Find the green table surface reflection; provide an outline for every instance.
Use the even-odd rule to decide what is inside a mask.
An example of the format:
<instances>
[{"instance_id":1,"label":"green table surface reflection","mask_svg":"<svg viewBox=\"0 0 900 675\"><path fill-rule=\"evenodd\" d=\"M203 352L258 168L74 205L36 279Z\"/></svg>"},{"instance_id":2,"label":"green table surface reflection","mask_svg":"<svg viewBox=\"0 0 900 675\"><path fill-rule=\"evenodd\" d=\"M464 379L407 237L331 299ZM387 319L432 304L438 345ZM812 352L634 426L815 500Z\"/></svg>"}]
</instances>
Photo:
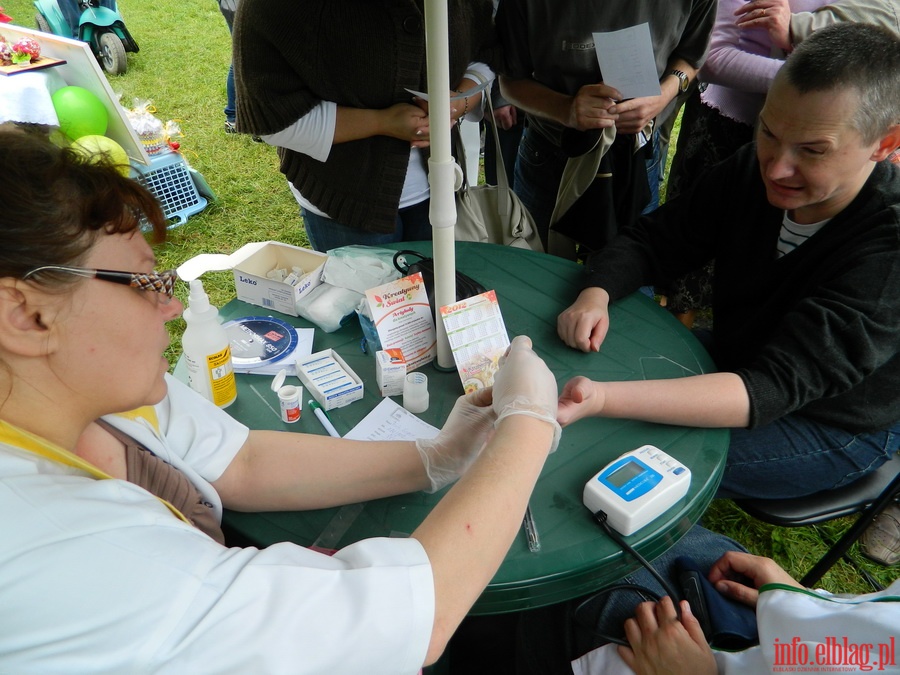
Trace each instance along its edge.
<instances>
[{"instance_id":1,"label":"green table surface reflection","mask_svg":"<svg viewBox=\"0 0 900 675\"><path fill-rule=\"evenodd\" d=\"M686 499L628 539L649 560L663 553L699 519L715 493L721 477L728 441L728 430L695 429L622 420L586 419L564 430L558 450L549 457L530 501L542 545L540 553L529 552L523 530L514 542L501 567L472 610L473 614L494 614L537 607L571 599L609 585L635 569L636 563L604 535L582 503L582 486L594 473L620 454L643 444L654 444L690 467L693 479ZM689 331L650 299L638 293L615 304L611 310L611 329L599 353L586 354L566 347L556 335L556 318L581 289L583 268L573 262L529 251L493 245L457 242L456 268L496 291L509 336L530 335L536 351L552 369L560 388L575 374L606 380L631 380L679 377L713 371L713 362ZM224 525L241 540L261 547L285 540L308 547L325 529L339 509L249 514L227 511ZM366 537L409 535L441 497L443 491L436 494L415 493L368 502L337 544L339 548ZM366 383L365 399L328 413L338 431L344 435L381 401L375 385L373 355L361 352L361 329L355 318L333 334L316 331L314 350L334 348ZM250 427L324 434L324 430L305 403L301 420L294 424L281 423L276 395L269 389L270 377L238 375L239 397L227 411ZM439 428L463 389L457 372L440 372L431 365L422 368L429 378L430 408L419 417ZM234 301L222 309L224 319L268 313L261 308ZM431 243L415 243L402 246L430 255ZM305 320L274 314L296 326L310 326Z\"/></svg>"}]
</instances>

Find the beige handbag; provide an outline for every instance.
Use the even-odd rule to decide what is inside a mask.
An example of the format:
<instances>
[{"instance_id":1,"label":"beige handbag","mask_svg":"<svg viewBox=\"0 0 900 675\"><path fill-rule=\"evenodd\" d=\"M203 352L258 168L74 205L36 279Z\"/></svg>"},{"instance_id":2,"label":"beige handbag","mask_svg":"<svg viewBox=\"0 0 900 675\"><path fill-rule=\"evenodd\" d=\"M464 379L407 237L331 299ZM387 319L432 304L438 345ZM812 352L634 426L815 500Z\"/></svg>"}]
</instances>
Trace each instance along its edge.
<instances>
[{"instance_id":1,"label":"beige handbag","mask_svg":"<svg viewBox=\"0 0 900 675\"><path fill-rule=\"evenodd\" d=\"M504 163L499 149L496 155L498 185L470 185L466 173L465 153L458 131L454 136L459 161L462 167L463 182L456 195L457 220L455 230L455 240L485 242L530 249L540 252L544 250L532 217L508 184ZM494 135L496 147L500 148L489 90L485 90L491 131Z\"/></svg>"}]
</instances>

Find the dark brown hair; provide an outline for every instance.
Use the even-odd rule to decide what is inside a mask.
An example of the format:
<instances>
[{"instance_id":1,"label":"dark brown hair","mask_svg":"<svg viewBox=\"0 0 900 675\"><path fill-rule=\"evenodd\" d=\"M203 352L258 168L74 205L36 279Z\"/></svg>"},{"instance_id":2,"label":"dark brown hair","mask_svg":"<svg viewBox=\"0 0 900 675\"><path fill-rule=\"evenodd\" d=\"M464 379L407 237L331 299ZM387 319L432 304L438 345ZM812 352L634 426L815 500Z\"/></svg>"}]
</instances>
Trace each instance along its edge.
<instances>
[{"instance_id":1,"label":"dark brown hair","mask_svg":"<svg viewBox=\"0 0 900 675\"><path fill-rule=\"evenodd\" d=\"M75 151L57 147L40 134L27 132L10 125L0 125L0 262L0 277L21 278L32 269L45 265L78 265L101 233L127 233L139 228L143 218L149 223L157 241L165 239L166 220L156 198L139 183L120 174L114 166L103 159L89 163ZM61 275L56 280L60 283L73 282L72 275ZM42 275L42 281L51 283L52 275Z\"/></svg>"}]
</instances>

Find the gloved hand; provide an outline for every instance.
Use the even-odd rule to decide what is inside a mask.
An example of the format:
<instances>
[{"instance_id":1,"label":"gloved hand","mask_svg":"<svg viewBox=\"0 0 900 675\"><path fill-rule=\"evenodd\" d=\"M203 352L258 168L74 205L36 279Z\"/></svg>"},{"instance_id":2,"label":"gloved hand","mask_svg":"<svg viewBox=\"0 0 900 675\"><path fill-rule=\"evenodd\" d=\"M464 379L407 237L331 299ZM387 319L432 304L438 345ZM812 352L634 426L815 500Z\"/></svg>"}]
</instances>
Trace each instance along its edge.
<instances>
[{"instance_id":1,"label":"gloved hand","mask_svg":"<svg viewBox=\"0 0 900 675\"><path fill-rule=\"evenodd\" d=\"M561 434L561 428L556 419L557 415L558 390L555 378L542 359L533 352L530 338L518 335L512 342L507 353L500 361L500 369L494 378L493 393L493 408L497 416L497 422L510 415L523 414L548 422L554 427L554 438L549 452L553 452L557 448Z\"/></svg>"},{"instance_id":2,"label":"gloved hand","mask_svg":"<svg viewBox=\"0 0 900 675\"><path fill-rule=\"evenodd\" d=\"M438 436L432 439L416 439L416 445L432 487L425 492L433 493L458 479L468 468L477 457L493 432L495 415L490 403L490 390L483 390L458 398L447 420Z\"/></svg>"}]
</instances>

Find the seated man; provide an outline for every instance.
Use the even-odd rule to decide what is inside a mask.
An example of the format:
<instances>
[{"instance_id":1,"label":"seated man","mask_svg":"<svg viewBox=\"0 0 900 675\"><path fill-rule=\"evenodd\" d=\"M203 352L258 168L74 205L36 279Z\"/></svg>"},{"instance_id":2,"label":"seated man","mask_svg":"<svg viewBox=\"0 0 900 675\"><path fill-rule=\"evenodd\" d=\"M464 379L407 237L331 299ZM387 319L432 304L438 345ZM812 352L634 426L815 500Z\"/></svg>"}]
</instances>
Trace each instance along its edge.
<instances>
[{"instance_id":1,"label":"seated man","mask_svg":"<svg viewBox=\"0 0 900 675\"><path fill-rule=\"evenodd\" d=\"M589 415L630 418L670 424L732 428L729 456L720 496L791 498L845 485L876 469L900 447L900 169L885 160L900 142L900 38L887 29L861 24L842 24L817 31L794 51L775 79L761 113L756 141L701 176L690 190L643 219L588 261L588 285L558 319L558 334L570 347L598 352L610 326L609 304L647 283L665 283L716 258L713 286L714 327L709 349L721 372L665 381L594 382L582 377L569 381L560 399L559 420L564 425ZM900 530L893 545L899 560Z\"/></svg>"}]
</instances>

